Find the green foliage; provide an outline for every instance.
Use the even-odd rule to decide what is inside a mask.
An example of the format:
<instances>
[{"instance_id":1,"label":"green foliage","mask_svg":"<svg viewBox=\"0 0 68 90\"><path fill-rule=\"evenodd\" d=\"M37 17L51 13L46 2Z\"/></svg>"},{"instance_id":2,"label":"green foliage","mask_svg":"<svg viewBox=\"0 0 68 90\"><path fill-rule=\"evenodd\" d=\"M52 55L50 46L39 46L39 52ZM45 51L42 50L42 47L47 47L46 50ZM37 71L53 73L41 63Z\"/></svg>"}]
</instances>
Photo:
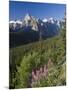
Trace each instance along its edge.
<instances>
[{"instance_id":1,"label":"green foliage","mask_svg":"<svg viewBox=\"0 0 68 90\"><path fill-rule=\"evenodd\" d=\"M65 28L62 30L61 31L59 35L49 39L45 40L41 41L43 42L39 41L34 43L27 44L29 45L24 45L19 47L10 49L10 62L9 60L10 68L10 77L9 75L10 81L9 80L10 87L8 88L24 88L31 87L30 82L31 84L31 74L32 70L37 69L41 66L46 65L50 57L50 59L51 59L53 63L53 67L51 69L50 67L49 73L47 77L48 78L43 78L32 86L33 87L39 87L50 86L65 85L66 83L66 74L65 76L66 68L66 49L65 51L66 47L65 43L66 41L65 42L66 38L65 33L66 28ZM41 51L40 48L40 43L41 45Z\"/></svg>"},{"instance_id":2,"label":"green foliage","mask_svg":"<svg viewBox=\"0 0 68 90\"><path fill-rule=\"evenodd\" d=\"M43 78L32 86L35 87L43 87L52 86L56 86L65 85L65 64L63 64L63 65L55 67L55 66L50 69L49 72L49 76L48 74L47 78Z\"/></svg>"}]
</instances>

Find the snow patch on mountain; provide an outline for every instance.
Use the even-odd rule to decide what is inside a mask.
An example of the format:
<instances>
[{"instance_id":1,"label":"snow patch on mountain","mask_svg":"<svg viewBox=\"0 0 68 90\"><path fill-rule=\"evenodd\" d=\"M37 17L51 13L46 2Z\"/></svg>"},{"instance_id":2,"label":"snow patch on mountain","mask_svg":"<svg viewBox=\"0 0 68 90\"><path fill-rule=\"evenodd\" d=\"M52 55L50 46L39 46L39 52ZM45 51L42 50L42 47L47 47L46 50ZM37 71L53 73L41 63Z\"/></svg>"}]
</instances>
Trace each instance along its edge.
<instances>
[{"instance_id":1,"label":"snow patch on mountain","mask_svg":"<svg viewBox=\"0 0 68 90\"><path fill-rule=\"evenodd\" d=\"M49 21L45 18L41 21L46 22L47 22Z\"/></svg>"}]
</instances>

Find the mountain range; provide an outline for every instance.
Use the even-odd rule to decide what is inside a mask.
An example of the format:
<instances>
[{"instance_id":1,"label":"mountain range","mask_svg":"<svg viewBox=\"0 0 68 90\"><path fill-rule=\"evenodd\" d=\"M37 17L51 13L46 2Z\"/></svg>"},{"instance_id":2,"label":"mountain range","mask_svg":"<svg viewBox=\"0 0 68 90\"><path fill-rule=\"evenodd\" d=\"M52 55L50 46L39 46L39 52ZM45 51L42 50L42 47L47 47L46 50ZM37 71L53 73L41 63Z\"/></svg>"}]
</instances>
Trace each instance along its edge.
<instances>
[{"instance_id":1,"label":"mountain range","mask_svg":"<svg viewBox=\"0 0 68 90\"><path fill-rule=\"evenodd\" d=\"M25 43L33 42L39 40L40 35L41 33L41 37L44 39L48 39L46 38L52 37L58 34L62 25L61 21L56 20L53 18L46 19L45 17L42 21L40 18L36 18L30 15L31 14L26 14L23 20L15 20L9 21L9 25L10 35L10 41L11 45L15 46L17 43L21 44L22 43L27 44Z\"/></svg>"},{"instance_id":2,"label":"mountain range","mask_svg":"<svg viewBox=\"0 0 68 90\"><path fill-rule=\"evenodd\" d=\"M17 30L17 29L24 28L25 30L26 28L30 27L32 30L38 31L40 29L40 27L43 27L46 28L48 22L48 24L51 24L51 25L56 25L57 27L60 27L60 21L56 20L52 18L49 18L49 19L44 18L42 21L41 19L37 19L29 14L26 14L23 20L12 20L12 21L9 21L9 28L13 30ZM39 26L41 26L39 27ZM44 26L45 26L45 27Z\"/></svg>"}]
</instances>

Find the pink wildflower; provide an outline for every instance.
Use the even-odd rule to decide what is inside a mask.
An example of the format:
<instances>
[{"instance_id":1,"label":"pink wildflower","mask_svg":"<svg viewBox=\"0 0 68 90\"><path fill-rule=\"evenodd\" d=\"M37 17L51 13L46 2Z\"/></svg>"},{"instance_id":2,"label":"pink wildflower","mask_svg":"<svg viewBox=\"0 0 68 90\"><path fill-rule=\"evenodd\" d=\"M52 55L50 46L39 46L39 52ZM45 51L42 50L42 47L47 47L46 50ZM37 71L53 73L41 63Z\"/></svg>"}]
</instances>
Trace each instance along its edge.
<instances>
[{"instance_id":1,"label":"pink wildflower","mask_svg":"<svg viewBox=\"0 0 68 90\"><path fill-rule=\"evenodd\" d=\"M38 70L36 70L36 76L39 78L40 71Z\"/></svg>"},{"instance_id":2,"label":"pink wildflower","mask_svg":"<svg viewBox=\"0 0 68 90\"><path fill-rule=\"evenodd\" d=\"M38 80L38 78L35 73L36 72L32 71L32 78L34 81Z\"/></svg>"},{"instance_id":3,"label":"pink wildflower","mask_svg":"<svg viewBox=\"0 0 68 90\"><path fill-rule=\"evenodd\" d=\"M48 74L48 70L46 64L44 67L43 77L46 77Z\"/></svg>"},{"instance_id":4,"label":"pink wildflower","mask_svg":"<svg viewBox=\"0 0 68 90\"><path fill-rule=\"evenodd\" d=\"M41 66L40 68L40 73L44 72L43 71L43 68Z\"/></svg>"}]
</instances>

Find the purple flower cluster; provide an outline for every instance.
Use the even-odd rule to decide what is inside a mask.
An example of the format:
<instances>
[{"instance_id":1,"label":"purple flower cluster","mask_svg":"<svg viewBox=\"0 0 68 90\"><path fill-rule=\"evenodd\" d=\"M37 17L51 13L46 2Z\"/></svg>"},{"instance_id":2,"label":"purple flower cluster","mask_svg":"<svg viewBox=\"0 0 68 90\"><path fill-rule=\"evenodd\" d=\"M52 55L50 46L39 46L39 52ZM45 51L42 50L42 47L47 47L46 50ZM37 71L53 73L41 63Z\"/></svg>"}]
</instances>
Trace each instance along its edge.
<instances>
[{"instance_id":1,"label":"purple flower cluster","mask_svg":"<svg viewBox=\"0 0 68 90\"><path fill-rule=\"evenodd\" d=\"M30 84L32 84L42 79L42 78L46 78L48 75L48 70L49 66L52 66L53 64L50 58L48 61L48 64L43 66L38 69L34 70L32 70L32 81L31 79L32 83Z\"/></svg>"}]
</instances>

